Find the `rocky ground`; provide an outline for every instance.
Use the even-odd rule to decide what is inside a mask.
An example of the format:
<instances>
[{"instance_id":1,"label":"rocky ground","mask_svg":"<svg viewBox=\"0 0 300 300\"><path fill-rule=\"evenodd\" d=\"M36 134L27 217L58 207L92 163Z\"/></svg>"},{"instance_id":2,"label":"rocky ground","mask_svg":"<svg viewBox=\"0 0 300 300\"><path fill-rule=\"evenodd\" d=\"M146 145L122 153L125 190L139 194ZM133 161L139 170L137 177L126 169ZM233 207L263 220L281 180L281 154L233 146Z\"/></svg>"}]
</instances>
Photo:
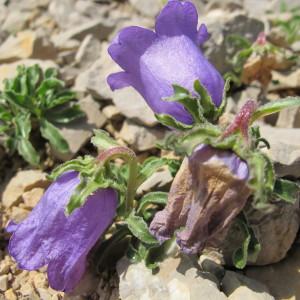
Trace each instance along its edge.
<instances>
[{"instance_id":1,"label":"rocky ground","mask_svg":"<svg viewBox=\"0 0 300 300\"><path fill-rule=\"evenodd\" d=\"M131 87L112 93L106 82L107 75L119 69L106 52L108 45L119 29L129 25L153 27L155 17L165 1L161 0L130 0L126 1L100 0L0 0L0 91L3 79L14 76L17 65L23 64L27 66L37 63L44 68L51 66L59 68L61 76L78 96L80 107L86 112L87 118L60 128L70 146L71 154L63 156L48 148L44 157L48 157L44 165L44 171L32 170L17 157L8 157L0 146L1 222L3 228L9 219L21 222L35 205L49 183L45 173L60 161L70 159L76 155L94 151L89 142L93 129L100 128L105 129L121 143L128 145L143 159L154 153L159 153L154 144L165 135L167 130L158 125L152 112L138 94ZM263 267L249 267L243 272L226 271L212 260L206 260L205 275L187 258L176 258L165 261L158 274L154 275L141 264L128 267L128 261L122 260L118 265L118 273L121 279L119 292L118 274L105 274L100 278L88 274L73 295L65 295L49 288L44 270L30 272L18 270L6 250L8 236L2 228L0 235L0 299L12 300L17 299L90 299L113 300L121 298L126 300L141 299L228 299L232 300L239 299L300 299L299 279L300 263L299 248L296 244L283 262ZM228 48L225 37L230 34L239 34L253 41L262 30L270 31L269 21L280 12L280 0L232 0L220 1L193 0L200 13L200 21L206 23L212 36L205 48L206 55L223 74L231 69L225 58ZM271 146L269 154L276 164L276 172L282 176L300 178L300 110L292 109L281 113L262 126L262 135L266 136ZM273 100L285 95L300 95L300 67L294 67L285 72L272 71L273 79L280 84L271 84L265 94L265 100ZM261 94L260 84L255 83L238 89L231 94L227 114L235 113L248 98L257 99ZM141 191L149 190L155 186L166 187L172 180L171 174L165 170L158 172L142 186ZM278 235L279 225L273 229L273 237L277 244L289 234L294 238L299 226L298 208L293 208L292 213L296 220L288 232ZM299 41L291 45L290 51L300 54ZM287 0L288 6L299 5L299 0ZM274 31L271 35L279 41L281 37ZM274 240L267 240L271 245Z\"/></svg>"}]
</instances>

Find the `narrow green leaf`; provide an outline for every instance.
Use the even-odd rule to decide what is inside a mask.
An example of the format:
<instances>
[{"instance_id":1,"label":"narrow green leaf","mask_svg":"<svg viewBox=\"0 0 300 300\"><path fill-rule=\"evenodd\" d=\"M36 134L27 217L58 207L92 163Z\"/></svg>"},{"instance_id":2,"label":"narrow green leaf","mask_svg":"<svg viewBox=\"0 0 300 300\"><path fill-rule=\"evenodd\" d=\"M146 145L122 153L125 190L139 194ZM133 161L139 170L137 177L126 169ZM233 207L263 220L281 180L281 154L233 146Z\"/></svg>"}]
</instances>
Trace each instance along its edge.
<instances>
[{"instance_id":1,"label":"narrow green leaf","mask_svg":"<svg viewBox=\"0 0 300 300\"><path fill-rule=\"evenodd\" d=\"M47 95L44 96L47 98L47 108L50 109L60 105L62 105L66 103L76 99L76 93L73 92L68 90L65 90L58 93L53 91L53 93L47 92Z\"/></svg>"},{"instance_id":2,"label":"narrow green leaf","mask_svg":"<svg viewBox=\"0 0 300 300\"><path fill-rule=\"evenodd\" d=\"M44 75L46 79L53 78L59 77L58 76L58 70L55 68L47 68L45 72L45 75Z\"/></svg>"},{"instance_id":3,"label":"narrow green leaf","mask_svg":"<svg viewBox=\"0 0 300 300\"><path fill-rule=\"evenodd\" d=\"M56 127L45 119L40 120L40 130L42 135L45 139L49 140L50 144L59 152L63 153L67 153L70 151L69 148L68 144L59 131L57 127Z\"/></svg>"},{"instance_id":4,"label":"narrow green leaf","mask_svg":"<svg viewBox=\"0 0 300 300\"><path fill-rule=\"evenodd\" d=\"M251 123L252 123L256 120L265 116L276 113L286 108L294 107L296 106L300 106L300 97L289 97L275 101L272 101L258 108L253 115L251 119Z\"/></svg>"},{"instance_id":5,"label":"narrow green leaf","mask_svg":"<svg viewBox=\"0 0 300 300\"><path fill-rule=\"evenodd\" d=\"M96 164L95 163L95 158L91 156L87 155L83 157L78 157L75 159L66 162L56 167L51 173L48 177L51 181L55 180L61 175L66 172L71 170L80 172L80 174L88 176L92 175L95 169Z\"/></svg>"},{"instance_id":6,"label":"narrow green leaf","mask_svg":"<svg viewBox=\"0 0 300 300\"><path fill-rule=\"evenodd\" d=\"M112 138L111 138L107 132L103 130L97 129L99 130L94 130L94 135L91 140L91 142L94 146L98 148L99 151L102 151L110 149L121 146Z\"/></svg>"},{"instance_id":7,"label":"narrow green leaf","mask_svg":"<svg viewBox=\"0 0 300 300\"><path fill-rule=\"evenodd\" d=\"M181 138L178 139L178 143L181 150L180 152L183 152L189 155L192 153L195 147L202 143L209 143L210 139L211 139L215 140L221 133L220 129L216 126L213 125L209 123L205 124L197 125L194 129L190 131Z\"/></svg>"},{"instance_id":8,"label":"narrow green leaf","mask_svg":"<svg viewBox=\"0 0 300 300\"><path fill-rule=\"evenodd\" d=\"M299 199L300 189L300 185L297 183L289 180L281 179L277 179L275 183L274 189L274 193L275 197L288 203L293 204Z\"/></svg>"},{"instance_id":9,"label":"narrow green leaf","mask_svg":"<svg viewBox=\"0 0 300 300\"><path fill-rule=\"evenodd\" d=\"M51 77L51 78L46 79L42 81L42 82L38 88L36 92L40 98L44 98L48 90L55 89L61 89L65 87L65 83L62 81L56 78Z\"/></svg>"},{"instance_id":10,"label":"narrow green leaf","mask_svg":"<svg viewBox=\"0 0 300 300\"><path fill-rule=\"evenodd\" d=\"M13 90L4 90L2 94L5 99L8 102L13 105L15 105L21 109L28 109L28 108L32 109L32 103L27 95L22 95L24 94L17 93Z\"/></svg>"},{"instance_id":11,"label":"narrow green leaf","mask_svg":"<svg viewBox=\"0 0 300 300\"><path fill-rule=\"evenodd\" d=\"M174 93L176 93L172 96L164 99L166 101L173 102L177 102L183 105L186 110L190 113L196 123L206 123L207 121L204 116L203 114L203 110L200 103L199 99L194 98L193 96L189 94L189 92L182 87L177 85L173 85Z\"/></svg>"},{"instance_id":12,"label":"narrow green leaf","mask_svg":"<svg viewBox=\"0 0 300 300\"><path fill-rule=\"evenodd\" d=\"M34 148L28 139L24 138L22 138L18 140L17 145L18 153L30 164L34 166L38 166L40 161L40 159L39 155Z\"/></svg>"},{"instance_id":13,"label":"narrow green leaf","mask_svg":"<svg viewBox=\"0 0 300 300\"><path fill-rule=\"evenodd\" d=\"M50 110L46 112L45 116L50 122L54 122L62 124L66 124L75 120L79 118L81 118L85 116L85 113L81 110L79 105L74 105L71 107L69 107L59 111L56 111Z\"/></svg>"},{"instance_id":14,"label":"narrow green leaf","mask_svg":"<svg viewBox=\"0 0 300 300\"><path fill-rule=\"evenodd\" d=\"M145 195L140 199L137 211L137 214L142 214L148 205L151 204L166 205L168 197L168 193L162 192L152 192Z\"/></svg>"},{"instance_id":15,"label":"narrow green leaf","mask_svg":"<svg viewBox=\"0 0 300 300\"><path fill-rule=\"evenodd\" d=\"M185 130L190 129L194 126L192 125L188 125L176 120L175 118L170 115L164 114L155 114L156 118L159 122L165 126L173 128L180 130Z\"/></svg>"},{"instance_id":16,"label":"narrow green leaf","mask_svg":"<svg viewBox=\"0 0 300 300\"><path fill-rule=\"evenodd\" d=\"M155 237L150 234L148 227L146 223L143 219L142 217L137 216L132 213L129 216L125 221L127 224L129 229L133 235L141 241L146 244L154 245L158 244L158 242L155 238Z\"/></svg>"},{"instance_id":17,"label":"narrow green leaf","mask_svg":"<svg viewBox=\"0 0 300 300\"><path fill-rule=\"evenodd\" d=\"M202 107L203 113L204 116L209 120L213 119L214 117L215 111L217 111L217 109L210 95L206 89L201 83L198 79L194 83L194 87L195 91L199 94L200 98L200 102Z\"/></svg>"},{"instance_id":18,"label":"narrow green leaf","mask_svg":"<svg viewBox=\"0 0 300 300\"><path fill-rule=\"evenodd\" d=\"M31 131L31 125L30 114L28 113L24 114L19 114L14 118L15 126L16 124L15 130L17 137L28 139Z\"/></svg>"},{"instance_id":19,"label":"narrow green leaf","mask_svg":"<svg viewBox=\"0 0 300 300\"><path fill-rule=\"evenodd\" d=\"M35 90L36 89L41 77L42 73L42 71L38 64L36 64L27 68L28 80L29 92L32 96L34 94Z\"/></svg>"},{"instance_id":20,"label":"narrow green leaf","mask_svg":"<svg viewBox=\"0 0 300 300\"><path fill-rule=\"evenodd\" d=\"M238 218L236 223L235 226L238 226L244 237L244 240L240 248L236 249L233 254L232 258L234 266L239 269L244 269L246 266L248 261L255 262L259 253L261 249L261 245L257 239L253 230L247 223L247 222L244 217L243 219Z\"/></svg>"},{"instance_id":21,"label":"narrow green leaf","mask_svg":"<svg viewBox=\"0 0 300 300\"><path fill-rule=\"evenodd\" d=\"M251 156L247 160L248 164L250 168L250 177L249 184L252 188L254 192L255 205L260 205L265 203L269 200L274 188L275 180L275 174L272 162L270 160L267 156L260 152L256 151L251 153Z\"/></svg>"},{"instance_id":22,"label":"narrow green leaf","mask_svg":"<svg viewBox=\"0 0 300 300\"><path fill-rule=\"evenodd\" d=\"M248 249L250 242L251 237L249 233L247 225L243 222L239 220L241 222L238 222L240 228L245 236L245 238L240 248L239 248L234 251L232 259L233 259L234 266L239 269L244 269L247 263L248 253Z\"/></svg>"},{"instance_id":23,"label":"narrow green leaf","mask_svg":"<svg viewBox=\"0 0 300 300\"><path fill-rule=\"evenodd\" d=\"M224 112L226 108L228 100L227 96L228 90L229 92L231 82L231 78L230 77L226 79L225 82L223 93L221 105L218 107L217 112L217 117L221 116Z\"/></svg>"},{"instance_id":24,"label":"narrow green leaf","mask_svg":"<svg viewBox=\"0 0 300 300\"><path fill-rule=\"evenodd\" d=\"M185 96L190 94L188 90L183 87L176 84L171 85L173 86L174 94L177 95L185 95Z\"/></svg>"}]
</instances>

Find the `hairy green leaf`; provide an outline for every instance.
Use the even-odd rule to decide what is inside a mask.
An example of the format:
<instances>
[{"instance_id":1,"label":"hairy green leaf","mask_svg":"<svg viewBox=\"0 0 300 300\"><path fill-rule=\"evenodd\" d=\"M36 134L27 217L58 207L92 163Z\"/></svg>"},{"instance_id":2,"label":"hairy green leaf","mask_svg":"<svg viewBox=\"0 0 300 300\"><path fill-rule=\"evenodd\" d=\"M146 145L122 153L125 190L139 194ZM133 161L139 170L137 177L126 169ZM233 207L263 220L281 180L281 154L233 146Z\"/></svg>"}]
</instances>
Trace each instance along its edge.
<instances>
[{"instance_id":1,"label":"hairy green leaf","mask_svg":"<svg viewBox=\"0 0 300 300\"><path fill-rule=\"evenodd\" d=\"M20 138L19 140L18 138L17 147L18 153L30 164L34 166L38 166L40 161L40 159L39 155L34 148L30 142L27 138Z\"/></svg>"},{"instance_id":2,"label":"hairy green leaf","mask_svg":"<svg viewBox=\"0 0 300 300\"><path fill-rule=\"evenodd\" d=\"M49 110L45 115L45 116L50 122L54 122L62 124L66 124L75 120L79 118L81 118L85 116L85 113L82 111L81 110L79 105L73 105L73 106L65 108L65 109L57 111Z\"/></svg>"},{"instance_id":3,"label":"hairy green leaf","mask_svg":"<svg viewBox=\"0 0 300 300\"><path fill-rule=\"evenodd\" d=\"M286 108L294 107L296 106L300 106L300 97L289 97L275 101L272 101L258 108L254 113L251 119L251 123L252 123L256 120L265 116L276 113Z\"/></svg>"},{"instance_id":4,"label":"hairy green leaf","mask_svg":"<svg viewBox=\"0 0 300 300\"><path fill-rule=\"evenodd\" d=\"M125 221L127 224L129 229L133 235L145 244L156 245L158 244L158 242L155 238L155 237L150 234L148 227L146 223L143 219L142 217L137 216L132 213L129 216Z\"/></svg>"},{"instance_id":5,"label":"hairy green leaf","mask_svg":"<svg viewBox=\"0 0 300 300\"><path fill-rule=\"evenodd\" d=\"M54 169L48 177L51 180L55 180L61 175L66 172L71 170L80 172L80 174L87 176L92 176L92 175L95 170L95 166L96 166L94 157L87 155L83 157L78 157L75 159L66 162L60 165Z\"/></svg>"},{"instance_id":6,"label":"hairy green leaf","mask_svg":"<svg viewBox=\"0 0 300 300\"><path fill-rule=\"evenodd\" d=\"M175 118L170 115L164 114L155 114L155 116L158 121L165 126L181 130L185 130L190 129L194 126L192 125L185 124L181 122L176 120Z\"/></svg>"},{"instance_id":7,"label":"hairy green leaf","mask_svg":"<svg viewBox=\"0 0 300 300\"><path fill-rule=\"evenodd\" d=\"M138 205L137 214L143 214L144 210L146 209L148 205L155 204L162 205L166 205L168 197L168 193L162 192L152 192L143 196L140 200Z\"/></svg>"},{"instance_id":8,"label":"hairy green leaf","mask_svg":"<svg viewBox=\"0 0 300 300\"><path fill-rule=\"evenodd\" d=\"M216 114L217 109L210 95L206 89L201 83L198 79L194 83L194 87L195 91L199 94L200 98L200 102L202 107L203 114L208 120L213 121L215 117L215 112Z\"/></svg>"},{"instance_id":9,"label":"hairy green leaf","mask_svg":"<svg viewBox=\"0 0 300 300\"><path fill-rule=\"evenodd\" d=\"M107 132L103 130L97 129L99 130L94 130L94 135L91 140L91 142L94 146L98 148L99 151L102 151L110 149L121 146L112 138L111 138Z\"/></svg>"},{"instance_id":10,"label":"hairy green leaf","mask_svg":"<svg viewBox=\"0 0 300 300\"><path fill-rule=\"evenodd\" d=\"M238 226L244 237L244 240L240 248L236 249L233 254L232 258L234 266L239 269L244 269L247 264L248 261L255 262L258 254L261 249L261 246L259 242L255 236L254 232L251 227L249 227L246 221L242 219L238 219L234 226Z\"/></svg>"},{"instance_id":11,"label":"hairy green leaf","mask_svg":"<svg viewBox=\"0 0 300 300\"><path fill-rule=\"evenodd\" d=\"M40 122L41 127L40 128L42 136L46 139L49 140L50 143L58 152L62 153L66 153L70 152L68 144L59 131L57 127L56 127L45 119L42 119Z\"/></svg>"},{"instance_id":12,"label":"hairy green leaf","mask_svg":"<svg viewBox=\"0 0 300 300\"><path fill-rule=\"evenodd\" d=\"M300 185L297 183L289 180L283 179L277 179L275 183L274 190L274 196L279 199L291 204L295 204L295 202L299 199L300 189Z\"/></svg>"}]
</instances>

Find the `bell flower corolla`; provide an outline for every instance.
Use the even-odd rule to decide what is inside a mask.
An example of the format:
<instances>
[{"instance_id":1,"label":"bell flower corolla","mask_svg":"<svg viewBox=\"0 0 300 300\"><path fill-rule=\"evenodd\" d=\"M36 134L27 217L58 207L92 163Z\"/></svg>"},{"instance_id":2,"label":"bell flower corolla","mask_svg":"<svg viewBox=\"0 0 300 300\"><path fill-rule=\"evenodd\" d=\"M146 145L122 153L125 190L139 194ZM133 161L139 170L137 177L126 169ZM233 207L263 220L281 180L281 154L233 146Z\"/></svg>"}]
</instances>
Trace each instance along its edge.
<instances>
[{"instance_id":1,"label":"bell flower corolla","mask_svg":"<svg viewBox=\"0 0 300 300\"><path fill-rule=\"evenodd\" d=\"M111 188L104 189L100 189L88 197L84 205L76 210L69 216L65 216L65 208L80 181L78 172L70 171L63 174L55 181L51 184L39 202L26 219L18 224L12 222L7 226L7 231L13 233L10 239L8 249L9 253L16 261L20 269L29 270L35 270L47 265L48 280L51 287L57 290L68 292L72 291L81 279L86 269L88 253L111 223L115 216L117 207L117 192Z\"/></svg>"},{"instance_id":2,"label":"bell flower corolla","mask_svg":"<svg viewBox=\"0 0 300 300\"><path fill-rule=\"evenodd\" d=\"M197 79L206 89L217 107L221 105L224 86L224 81L221 75L202 53L200 47L209 37L206 26L202 24L198 29L198 15L194 4L188 1L170 0L163 9L157 18L154 31L136 26L127 27L120 31L110 46L108 51L112 58L124 71L112 74L107 79L112 90L119 89L128 86L135 88L143 97L151 109L157 114L169 114L178 121L188 124L194 123L192 117L180 103L164 101L163 98L172 96L174 92L172 85L175 84L183 87L194 94L193 84Z\"/></svg>"}]
</instances>

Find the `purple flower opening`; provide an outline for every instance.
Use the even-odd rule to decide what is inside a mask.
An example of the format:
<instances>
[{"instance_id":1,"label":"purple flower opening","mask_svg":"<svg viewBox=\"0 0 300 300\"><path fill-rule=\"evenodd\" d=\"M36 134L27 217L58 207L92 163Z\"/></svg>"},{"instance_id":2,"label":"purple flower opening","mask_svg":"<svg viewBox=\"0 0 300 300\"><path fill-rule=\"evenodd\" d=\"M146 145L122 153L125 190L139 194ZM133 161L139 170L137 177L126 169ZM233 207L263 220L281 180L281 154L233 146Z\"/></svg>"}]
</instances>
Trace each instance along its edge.
<instances>
[{"instance_id":1,"label":"purple flower opening","mask_svg":"<svg viewBox=\"0 0 300 300\"><path fill-rule=\"evenodd\" d=\"M13 232L8 248L10 255L17 261L19 268L27 270L33 270L41 268L43 266L48 265L48 278L50 286L55 289L67 292L72 291L78 283L85 272L87 255L100 237L111 223L115 215L117 207L117 194L115 190L111 189L105 189L99 190L87 198L86 203L81 207L75 210L70 216L66 217L64 213L65 208L72 194L80 181L78 173L74 171L70 171L63 174L54 182L49 187L37 205L26 219L17 225L11 222L8 227L9 232Z\"/></svg>"},{"instance_id":2,"label":"purple flower opening","mask_svg":"<svg viewBox=\"0 0 300 300\"><path fill-rule=\"evenodd\" d=\"M184 108L181 104L173 102L166 102L161 99L173 95L173 91L172 84L177 84L187 89L192 93L195 80L199 80L207 90L216 106L221 105L224 86L224 81L222 77L219 73L204 56L199 48L209 37L206 26L203 24L198 29L198 15L195 6L189 1L170 0L157 18L154 32L150 30L134 26L123 29L119 33L108 49L109 53L114 61L119 64L124 71L110 75L107 80L112 90L119 89L128 86L134 87L143 97L154 112L158 114L168 114L173 116L177 120L190 125L193 121L191 116Z\"/></svg>"},{"instance_id":3,"label":"purple flower opening","mask_svg":"<svg viewBox=\"0 0 300 300\"><path fill-rule=\"evenodd\" d=\"M177 242L183 252L190 254L199 252L222 232L227 229L231 222L244 207L251 192L247 185L247 181L249 177L249 169L246 163L231 151L219 150L207 145L200 145L195 150L192 155L184 160L182 165L173 182L169 194L167 205L164 210L157 213L151 223L150 228L151 233L161 242L171 238L176 231Z\"/></svg>"}]
</instances>

